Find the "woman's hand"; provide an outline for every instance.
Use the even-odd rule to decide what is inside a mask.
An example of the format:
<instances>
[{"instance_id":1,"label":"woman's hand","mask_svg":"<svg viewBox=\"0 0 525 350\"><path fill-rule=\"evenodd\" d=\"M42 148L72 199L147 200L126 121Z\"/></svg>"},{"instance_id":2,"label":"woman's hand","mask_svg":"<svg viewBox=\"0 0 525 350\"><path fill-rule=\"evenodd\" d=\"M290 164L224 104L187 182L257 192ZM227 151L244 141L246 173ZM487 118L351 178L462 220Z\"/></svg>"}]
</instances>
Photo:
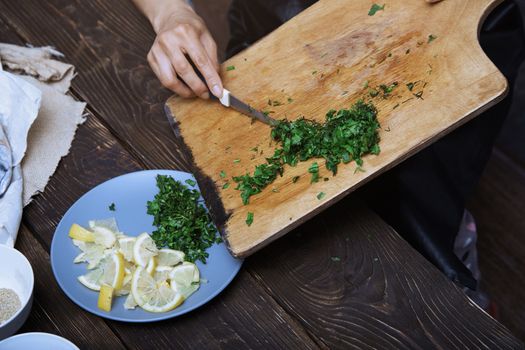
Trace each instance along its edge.
<instances>
[{"instance_id":1,"label":"woman's hand","mask_svg":"<svg viewBox=\"0 0 525 350\"><path fill-rule=\"evenodd\" d=\"M151 21L157 36L147 56L149 64L163 85L183 97L189 97L198 96L202 98L208 98L209 94L206 86L197 75L187 57L191 59L204 78L211 92L220 99L223 89L221 79L218 73L219 67L216 44L204 22L184 0L133 0Z\"/></svg>"}]
</instances>

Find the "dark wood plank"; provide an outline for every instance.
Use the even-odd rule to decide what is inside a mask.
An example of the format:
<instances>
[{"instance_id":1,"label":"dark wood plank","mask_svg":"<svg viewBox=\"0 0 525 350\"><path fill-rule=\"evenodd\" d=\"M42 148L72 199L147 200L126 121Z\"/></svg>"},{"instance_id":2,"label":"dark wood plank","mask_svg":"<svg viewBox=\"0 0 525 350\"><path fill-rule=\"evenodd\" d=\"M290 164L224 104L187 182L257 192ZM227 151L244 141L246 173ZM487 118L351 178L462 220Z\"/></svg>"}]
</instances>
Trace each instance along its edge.
<instances>
[{"instance_id":1,"label":"dark wood plank","mask_svg":"<svg viewBox=\"0 0 525 350\"><path fill-rule=\"evenodd\" d=\"M282 244L272 245L249 260L248 268L286 310L296 317L313 336L330 348L379 348L383 349L400 348L443 348L447 349L464 348L514 349L523 346L507 329L471 303L459 289L404 241L393 230L371 213L349 199L326 211L282 240Z\"/></svg>"},{"instance_id":2,"label":"dark wood plank","mask_svg":"<svg viewBox=\"0 0 525 350\"><path fill-rule=\"evenodd\" d=\"M154 34L146 20L135 8L129 0L113 0L83 1L58 0L48 1L30 0L15 2L5 0L0 2L0 16L28 42L34 45L53 45L65 54L67 61L75 65L80 74L73 82L73 89L81 99L87 101L96 115L101 117L128 149L150 168L168 168L191 169L189 165L178 151L170 128L163 112L164 102L171 93L162 88L147 64L146 55L154 38Z\"/></svg>"},{"instance_id":3,"label":"dark wood plank","mask_svg":"<svg viewBox=\"0 0 525 350\"><path fill-rule=\"evenodd\" d=\"M109 179L122 174L142 169L141 167L100 122L97 118L89 114L86 122L78 128L70 150L70 154L61 160L57 169L47 185L44 192L36 197L34 201L27 206L24 211L24 221L45 243L49 247L56 226L67 209L83 194L95 186Z\"/></svg>"},{"instance_id":4,"label":"dark wood plank","mask_svg":"<svg viewBox=\"0 0 525 350\"><path fill-rule=\"evenodd\" d=\"M525 222L522 217L525 210L525 169L515 163L502 152L495 152L482 178L478 189L469 204L469 208L476 219L478 231L478 249L482 279L482 288L487 292L499 308L499 315L501 322L509 328L518 337L525 341L525 280L522 275L525 270Z\"/></svg>"},{"instance_id":5,"label":"dark wood plank","mask_svg":"<svg viewBox=\"0 0 525 350\"><path fill-rule=\"evenodd\" d=\"M125 347L119 339L102 319L88 313L78 311L78 307L62 293L53 276L49 262L49 255L26 227L22 224L17 240L16 247L27 257L33 268L35 280L33 309L27 321L20 332L48 332L62 336L72 341L78 346L83 349L124 349Z\"/></svg>"},{"instance_id":6,"label":"dark wood plank","mask_svg":"<svg viewBox=\"0 0 525 350\"><path fill-rule=\"evenodd\" d=\"M196 349L200 348L211 349L221 348L242 349L246 348L271 349L310 349L318 347L308 336L300 324L283 311L272 298L268 296L246 271L242 270L232 284L217 298L204 307L187 315L168 321L159 323L142 325L122 324L118 326L130 333L135 333L136 337L128 343L139 349Z\"/></svg>"}]
</instances>

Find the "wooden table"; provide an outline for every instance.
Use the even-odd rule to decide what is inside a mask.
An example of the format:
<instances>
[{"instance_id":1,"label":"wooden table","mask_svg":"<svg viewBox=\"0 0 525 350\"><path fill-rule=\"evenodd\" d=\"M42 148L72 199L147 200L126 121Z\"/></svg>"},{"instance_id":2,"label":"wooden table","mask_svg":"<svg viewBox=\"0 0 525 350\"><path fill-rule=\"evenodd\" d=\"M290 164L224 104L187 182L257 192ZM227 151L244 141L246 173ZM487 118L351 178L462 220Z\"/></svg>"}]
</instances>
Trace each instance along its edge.
<instances>
[{"instance_id":1,"label":"wooden table","mask_svg":"<svg viewBox=\"0 0 525 350\"><path fill-rule=\"evenodd\" d=\"M64 158L43 194L37 197L25 210L17 247L28 257L35 271L35 299L31 315L20 332L39 331L54 333L70 339L83 349L254 348L505 348L512 349L524 346L509 331L470 302L461 291L415 251L381 220L351 196L247 260L234 282L214 300L192 313L164 322L140 325L107 321L83 311L63 294L54 280L49 263L49 247L55 227L69 206L89 189L114 176L142 169L163 168L189 170L191 166L178 151L162 107L170 93L162 88L149 69L145 57L154 37L149 25L128 0L29 0L17 1L1 0L0 5L0 42L55 45L78 70L71 92L74 97L87 102L88 121L78 130L69 155Z\"/></svg>"}]
</instances>

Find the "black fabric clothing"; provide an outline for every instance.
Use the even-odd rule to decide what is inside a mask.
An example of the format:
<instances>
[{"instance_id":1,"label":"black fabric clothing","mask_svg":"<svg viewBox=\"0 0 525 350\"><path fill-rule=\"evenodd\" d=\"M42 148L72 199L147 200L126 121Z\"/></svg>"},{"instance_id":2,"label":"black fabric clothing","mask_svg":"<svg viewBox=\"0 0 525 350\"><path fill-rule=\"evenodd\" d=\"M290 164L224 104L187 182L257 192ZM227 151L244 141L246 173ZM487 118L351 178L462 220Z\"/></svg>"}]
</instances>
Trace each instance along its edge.
<instances>
[{"instance_id":1,"label":"black fabric clothing","mask_svg":"<svg viewBox=\"0 0 525 350\"><path fill-rule=\"evenodd\" d=\"M454 243L463 215L466 199L477 183L489 158L494 141L510 108L518 68L525 59L525 38L519 9L513 1L507 0L491 13L483 25L480 35L480 43L489 57L509 81L510 92L503 101L365 186L360 193L370 206L374 210L415 248L448 276L452 280L475 290L477 282L470 272L453 253ZM239 52L276 28L316 1L310 0L234 0L230 12L231 39L228 48L228 56ZM457 99L469 91L457 92Z\"/></svg>"}]
</instances>

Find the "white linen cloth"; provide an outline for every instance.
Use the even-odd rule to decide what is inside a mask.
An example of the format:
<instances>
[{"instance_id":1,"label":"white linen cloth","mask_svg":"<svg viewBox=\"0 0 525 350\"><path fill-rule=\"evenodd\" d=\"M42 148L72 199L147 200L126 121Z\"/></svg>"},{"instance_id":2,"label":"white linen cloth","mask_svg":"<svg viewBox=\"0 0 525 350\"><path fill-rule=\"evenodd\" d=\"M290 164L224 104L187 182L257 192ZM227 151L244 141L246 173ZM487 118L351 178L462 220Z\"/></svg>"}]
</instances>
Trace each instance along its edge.
<instances>
[{"instance_id":1,"label":"white linen cloth","mask_svg":"<svg viewBox=\"0 0 525 350\"><path fill-rule=\"evenodd\" d=\"M23 206L27 205L35 194L43 191L49 179L56 169L61 158L68 153L78 125L85 121L83 114L85 103L74 100L71 96L66 94L75 75L74 66L52 59L52 56L64 56L51 47L33 48L0 43L0 123L11 147L13 174L7 192L0 197L0 244L14 245L21 220ZM4 152L4 158L0 153L0 162L6 163L5 149L0 138L0 152ZM17 75L2 70L2 66L7 69L13 70ZM0 166L0 180L2 176L2 166Z\"/></svg>"}]
</instances>

